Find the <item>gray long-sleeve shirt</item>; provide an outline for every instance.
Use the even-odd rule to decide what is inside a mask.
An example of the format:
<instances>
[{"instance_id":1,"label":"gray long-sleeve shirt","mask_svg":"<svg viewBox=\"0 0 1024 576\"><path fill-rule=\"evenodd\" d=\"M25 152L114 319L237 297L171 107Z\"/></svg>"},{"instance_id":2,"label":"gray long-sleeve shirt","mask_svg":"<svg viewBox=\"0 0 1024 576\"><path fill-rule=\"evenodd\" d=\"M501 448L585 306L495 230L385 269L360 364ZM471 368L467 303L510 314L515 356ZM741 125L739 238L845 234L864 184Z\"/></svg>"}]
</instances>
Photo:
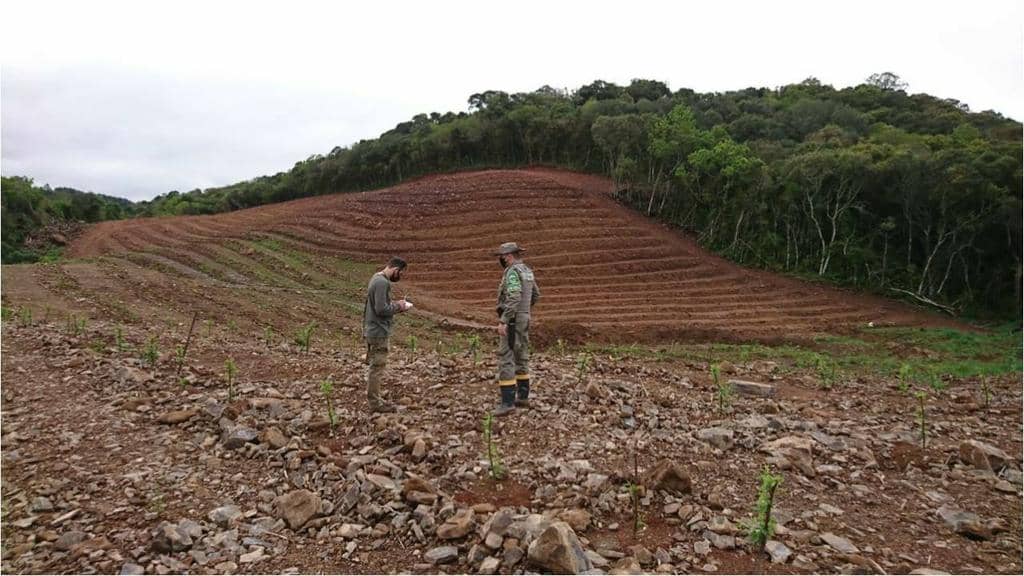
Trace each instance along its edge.
<instances>
[{"instance_id":1,"label":"gray long-sleeve shirt","mask_svg":"<svg viewBox=\"0 0 1024 576\"><path fill-rule=\"evenodd\" d=\"M378 272L372 276L368 284L367 295L364 311L364 338L387 338L390 334L394 314L400 311L400 305L392 301L390 292L391 282L382 273Z\"/></svg>"}]
</instances>

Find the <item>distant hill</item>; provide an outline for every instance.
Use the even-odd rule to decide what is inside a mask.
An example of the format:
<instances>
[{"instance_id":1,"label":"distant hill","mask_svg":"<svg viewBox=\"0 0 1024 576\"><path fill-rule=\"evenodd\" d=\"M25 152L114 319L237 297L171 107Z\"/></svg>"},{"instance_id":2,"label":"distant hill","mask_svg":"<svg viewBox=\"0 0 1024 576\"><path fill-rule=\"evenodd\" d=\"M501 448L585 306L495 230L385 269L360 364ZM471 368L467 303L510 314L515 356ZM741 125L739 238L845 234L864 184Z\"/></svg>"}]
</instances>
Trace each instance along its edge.
<instances>
[{"instance_id":1,"label":"distant hill","mask_svg":"<svg viewBox=\"0 0 1024 576\"><path fill-rule=\"evenodd\" d=\"M599 80L571 91L543 87L531 93L480 92L469 97L469 112L420 114L377 137L306 158L287 171L218 188L168 193L134 207L138 215L212 214L315 195L382 188L423 175L475 169L545 165L610 176L619 201L694 236L700 243L735 262L903 297L956 313L1020 320L1022 255L1021 124L992 111L974 112L959 101L909 93L897 75L883 72L854 87L837 90L814 79L776 88L755 88L719 93L699 93L684 88L673 91L660 81L638 79L623 87Z\"/></svg>"}]
</instances>

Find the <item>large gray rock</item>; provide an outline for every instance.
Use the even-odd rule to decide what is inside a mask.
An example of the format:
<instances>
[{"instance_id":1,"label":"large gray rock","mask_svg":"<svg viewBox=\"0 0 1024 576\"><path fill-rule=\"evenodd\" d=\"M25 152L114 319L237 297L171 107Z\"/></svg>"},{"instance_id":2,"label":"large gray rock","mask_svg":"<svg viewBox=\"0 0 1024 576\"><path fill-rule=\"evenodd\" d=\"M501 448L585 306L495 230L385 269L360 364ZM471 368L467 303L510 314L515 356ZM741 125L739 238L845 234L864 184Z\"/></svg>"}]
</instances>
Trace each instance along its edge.
<instances>
[{"instance_id":1,"label":"large gray rock","mask_svg":"<svg viewBox=\"0 0 1024 576\"><path fill-rule=\"evenodd\" d=\"M702 441L706 442L721 450L729 450L733 445L733 431L723 427L711 427L697 431L697 438Z\"/></svg>"},{"instance_id":2,"label":"large gray rock","mask_svg":"<svg viewBox=\"0 0 1024 576\"><path fill-rule=\"evenodd\" d=\"M468 508L460 510L437 528L437 538L444 540L448 540L461 538L467 535L471 530L474 524L475 519L473 510Z\"/></svg>"},{"instance_id":3,"label":"large gray rock","mask_svg":"<svg viewBox=\"0 0 1024 576\"><path fill-rule=\"evenodd\" d=\"M817 475L812 463L813 443L812 439L796 436L786 436L760 445L760 450L771 455L783 469L790 468L794 469L809 477Z\"/></svg>"},{"instance_id":4,"label":"large gray rock","mask_svg":"<svg viewBox=\"0 0 1024 576\"><path fill-rule=\"evenodd\" d=\"M424 559L435 565L449 563L455 561L458 557L458 551L456 547L452 546L439 546L430 550L424 554Z\"/></svg>"},{"instance_id":5,"label":"large gray rock","mask_svg":"<svg viewBox=\"0 0 1024 576\"><path fill-rule=\"evenodd\" d=\"M784 563L788 560L792 553L792 551L782 542L775 540L768 540L765 545L765 550L771 558L771 563Z\"/></svg>"},{"instance_id":6,"label":"large gray rock","mask_svg":"<svg viewBox=\"0 0 1024 576\"><path fill-rule=\"evenodd\" d=\"M285 521L292 530L298 530L310 519L319 513L321 506L321 500L319 496L307 490L296 490L276 498L273 503L275 515Z\"/></svg>"},{"instance_id":7,"label":"large gray rock","mask_svg":"<svg viewBox=\"0 0 1024 576\"><path fill-rule=\"evenodd\" d=\"M976 440L966 440L960 444L959 451L960 459L964 462L971 465L977 469L988 470L997 472L1004 467L1008 466L1011 461L1010 457L1003 451L993 446Z\"/></svg>"},{"instance_id":8,"label":"large gray rock","mask_svg":"<svg viewBox=\"0 0 1024 576\"><path fill-rule=\"evenodd\" d=\"M670 460L665 459L658 462L646 478L646 483L650 488L663 490L672 492L689 493L692 491L692 481L690 475L683 466Z\"/></svg>"},{"instance_id":9,"label":"large gray rock","mask_svg":"<svg viewBox=\"0 0 1024 576\"><path fill-rule=\"evenodd\" d=\"M969 538L977 540L987 540L992 538L992 529L989 524L984 523L978 515L958 509L949 505L944 505L936 511L937 515L955 532Z\"/></svg>"},{"instance_id":10,"label":"large gray rock","mask_svg":"<svg viewBox=\"0 0 1024 576\"><path fill-rule=\"evenodd\" d=\"M775 388L773 385L734 379L730 379L727 384L737 393L746 396L762 397L766 398L775 395Z\"/></svg>"},{"instance_id":11,"label":"large gray rock","mask_svg":"<svg viewBox=\"0 0 1024 576\"><path fill-rule=\"evenodd\" d=\"M187 530L180 529L178 525L169 523L162 523L156 530L153 536L152 546L155 551L163 553L170 553L184 551L192 547L193 541Z\"/></svg>"},{"instance_id":12,"label":"large gray rock","mask_svg":"<svg viewBox=\"0 0 1024 576\"><path fill-rule=\"evenodd\" d=\"M258 437L258 432L251 428L244 426L237 426L225 433L222 441L225 448L231 450L240 448L250 442L255 442Z\"/></svg>"},{"instance_id":13,"label":"large gray rock","mask_svg":"<svg viewBox=\"0 0 1024 576\"><path fill-rule=\"evenodd\" d=\"M242 516L242 513L239 507L234 505L226 505L211 510L208 515L208 519L212 522L223 528L227 528L232 521Z\"/></svg>"},{"instance_id":14,"label":"large gray rock","mask_svg":"<svg viewBox=\"0 0 1024 576\"><path fill-rule=\"evenodd\" d=\"M846 554L859 554L860 550L847 539L829 532L820 534L820 536L823 541L838 552Z\"/></svg>"},{"instance_id":15,"label":"large gray rock","mask_svg":"<svg viewBox=\"0 0 1024 576\"><path fill-rule=\"evenodd\" d=\"M534 565L557 574L579 574L592 568L592 563L585 553L576 535L567 523L559 521L551 524L530 544L528 551L528 559Z\"/></svg>"}]
</instances>

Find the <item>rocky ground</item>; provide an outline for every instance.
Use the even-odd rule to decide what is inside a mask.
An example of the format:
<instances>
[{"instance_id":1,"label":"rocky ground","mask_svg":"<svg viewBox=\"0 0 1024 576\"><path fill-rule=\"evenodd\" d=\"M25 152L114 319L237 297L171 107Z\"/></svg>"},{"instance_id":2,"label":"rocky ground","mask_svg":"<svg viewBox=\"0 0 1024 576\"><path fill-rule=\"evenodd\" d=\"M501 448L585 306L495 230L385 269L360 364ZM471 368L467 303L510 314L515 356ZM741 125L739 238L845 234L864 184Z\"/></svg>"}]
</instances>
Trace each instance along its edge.
<instances>
[{"instance_id":1,"label":"rocky ground","mask_svg":"<svg viewBox=\"0 0 1024 576\"><path fill-rule=\"evenodd\" d=\"M857 378L823 390L811 376L765 361L723 366L723 377L764 384L737 387L729 406L721 412L706 364L597 358L580 374L576 355L534 357L535 405L494 423L494 440L507 477L490 478L481 422L497 396L490 359L394 346L387 390L402 407L396 414L368 415L362 387L364 365L357 346L303 354L293 345L216 332L198 335L179 375L173 353L164 352L152 366L140 358L146 334L125 331L126 351L109 342L115 326L95 322L80 334L63 325L6 321L3 328L2 451L3 571L10 573L381 573L660 572L1021 573L1021 375L989 380L992 397L985 407L977 380L956 382L925 401L927 445L921 449L917 399L885 381ZM772 507L777 529L765 552L753 548L742 532L757 499L758 475L766 464L783 478ZM332 433L319 383L330 377L337 420ZM230 399L223 362L230 355L239 368Z\"/></svg>"}]
</instances>

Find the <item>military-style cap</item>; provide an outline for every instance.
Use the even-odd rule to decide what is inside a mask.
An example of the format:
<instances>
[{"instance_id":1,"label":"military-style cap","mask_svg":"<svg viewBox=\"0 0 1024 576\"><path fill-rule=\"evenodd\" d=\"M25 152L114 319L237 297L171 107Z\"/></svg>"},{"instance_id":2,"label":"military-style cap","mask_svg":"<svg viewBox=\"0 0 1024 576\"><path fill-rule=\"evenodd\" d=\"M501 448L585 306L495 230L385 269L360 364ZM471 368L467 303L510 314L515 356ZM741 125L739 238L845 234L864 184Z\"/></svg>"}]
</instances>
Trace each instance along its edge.
<instances>
[{"instance_id":1,"label":"military-style cap","mask_svg":"<svg viewBox=\"0 0 1024 576\"><path fill-rule=\"evenodd\" d=\"M523 248L519 247L517 243L513 242L506 242L501 245L495 255L503 255L513 253L517 253L525 251Z\"/></svg>"}]
</instances>

